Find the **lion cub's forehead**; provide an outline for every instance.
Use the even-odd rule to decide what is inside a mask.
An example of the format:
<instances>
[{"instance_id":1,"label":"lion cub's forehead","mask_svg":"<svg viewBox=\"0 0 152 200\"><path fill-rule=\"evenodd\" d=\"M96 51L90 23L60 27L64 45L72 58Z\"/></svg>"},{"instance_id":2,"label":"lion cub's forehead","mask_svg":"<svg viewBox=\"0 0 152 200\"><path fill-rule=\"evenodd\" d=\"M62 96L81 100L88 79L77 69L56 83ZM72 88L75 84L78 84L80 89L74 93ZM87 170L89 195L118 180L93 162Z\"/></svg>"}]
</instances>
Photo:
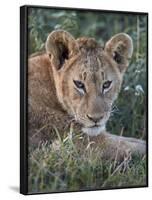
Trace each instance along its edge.
<instances>
[{"instance_id":1,"label":"lion cub's forehead","mask_svg":"<svg viewBox=\"0 0 152 200\"><path fill-rule=\"evenodd\" d=\"M90 38L84 37L83 38L79 38L77 41L79 46L80 54L81 55L79 59L80 64L84 67L89 71L96 72L100 70L100 69L104 67L105 61L104 56L104 52L103 47L98 44L94 38Z\"/></svg>"},{"instance_id":2,"label":"lion cub's forehead","mask_svg":"<svg viewBox=\"0 0 152 200\"><path fill-rule=\"evenodd\" d=\"M102 56L101 55L99 56L95 54L87 53L86 56L82 62L82 64L86 70L90 71L91 72L96 72L101 70L101 69L103 70L104 65Z\"/></svg>"},{"instance_id":3,"label":"lion cub's forehead","mask_svg":"<svg viewBox=\"0 0 152 200\"><path fill-rule=\"evenodd\" d=\"M96 79L100 79L101 80L105 79L107 75L105 74L111 74L110 72L114 71L112 69L110 66L112 64L109 62L107 57L102 46L98 43L94 40L96 39L83 37L84 38L79 38L77 41L79 45L80 54L79 54L80 56L77 61L78 61L77 63L79 66L79 72L78 72L80 77L84 77L83 80L85 77L87 73L87 77L89 77L94 80ZM109 69L110 67L111 69Z\"/></svg>"},{"instance_id":4,"label":"lion cub's forehead","mask_svg":"<svg viewBox=\"0 0 152 200\"><path fill-rule=\"evenodd\" d=\"M100 55L95 55L89 52L90 53L86 53L86 55L81 57L79 60L78 68L79 68L78 72L80 79L85 80L85 79L90 81L94 83L101 82L106 80L113 79L114 76L115 78L115 71L108 61L102 52L101 53Z\"/></svg>"},{"instance_id":5,"label":"lion cub's forehead","mask_svg":"<svg viewBox=\"0 0 152 200\"><path fill-rule=\"evenodd\" d=\"M102 72L106 71L105 70L109 65L109 64L104 57L105 57L102 51L97 53L96 53L93 51L89 51L85 52L84 54L84 51L81 55L81 58L80 56L78 63L79 61L80 71L85 71L90 74L95 73Z\"/></svg>"},{"instance_id":6,"label":"lion cub's forehead","mask_svg":"<svg viewBox=\"0 0 152 200\"><path fill-rule=\"evenodd\" d=\"M79 68L78 72L80 79L85 80L83 81L88 80L90 83L90 81L96 83L96 79L97 80L103 81L105 72L103 64L99 58L94 56L89 56L91 55L87 56L86 57L85 59L83 56L83 59L79 61Z\"/></svg>"}]
</instances>

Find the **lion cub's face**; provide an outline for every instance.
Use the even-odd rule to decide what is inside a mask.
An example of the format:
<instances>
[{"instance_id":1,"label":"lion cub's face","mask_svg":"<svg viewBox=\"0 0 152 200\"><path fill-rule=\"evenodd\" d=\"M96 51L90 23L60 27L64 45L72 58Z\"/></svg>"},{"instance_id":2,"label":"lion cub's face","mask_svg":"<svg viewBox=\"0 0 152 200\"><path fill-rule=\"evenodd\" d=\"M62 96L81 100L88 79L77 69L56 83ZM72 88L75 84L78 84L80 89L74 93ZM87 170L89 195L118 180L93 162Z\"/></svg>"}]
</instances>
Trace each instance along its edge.
<instances>
[{"instance_id":1,"label":"lion cub's face","mask_svg":"<svg viewBox=\"0 0 152 200\"><path fill-rule=\"evenodd\" d=\"M64 31L55 31L49 35L46 44L46 48L51 60L57 95L60 102L68 113L75 117L76 121L82 124L84 132L91 136L100 134L105 128L106 123L109 118L112 106L112 104L116 98L121 86L123 75L128 65L128 60L132 54L132 40L128 35L124 34L119 34L115 36L108 41L104 49L96 43L95 39L87 38L81 38L76 40L68 33Z\"/></svg>"},{"instance_id":2,"label":"lion cub's face","mask_svg":"<svg viewBox=\"0 0 152 200\"><path fill-rule=\"evenodd\" d=\"M97 56L94 52L91 52L89 56L87 56L87 52L85 57L80 56L77 62L72 66L67 71L68 78L64 82L63 90L61 92L66 90L66 97L63 96L64 102L70 109L72 114L74 115L76 120L83 125L83 131L90 135L98 135L101 131L105 129L105 125L110 115L112 104L116 98L121 84L121 77L118 71L113 67L113 63L111 63L103 52L99 52L102 54ZM68 87L65 86L68 85Z\"/></svg>"}]
</instances>

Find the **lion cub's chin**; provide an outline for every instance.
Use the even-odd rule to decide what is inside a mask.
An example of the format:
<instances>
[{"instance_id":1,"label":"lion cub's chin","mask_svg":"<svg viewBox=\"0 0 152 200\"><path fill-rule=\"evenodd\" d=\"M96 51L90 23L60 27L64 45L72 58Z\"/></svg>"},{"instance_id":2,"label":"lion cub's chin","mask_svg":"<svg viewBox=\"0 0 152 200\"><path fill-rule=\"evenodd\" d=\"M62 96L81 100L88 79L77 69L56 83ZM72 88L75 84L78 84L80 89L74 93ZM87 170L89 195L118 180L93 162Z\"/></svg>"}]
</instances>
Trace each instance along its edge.
<instances>
[{"instance_id":1,"label":"lion cub's chin","mask_svg":"<svg viewBox=\"0 0 152 200\"><path fill-rule=\"evenodd\" d=\"M83 132L90 136L96 136L100 134L104 131L105 131L105 126L101 126L97 127L93 127L91 128L83 127L82 130Z\"/></svg>"}]
</instances>

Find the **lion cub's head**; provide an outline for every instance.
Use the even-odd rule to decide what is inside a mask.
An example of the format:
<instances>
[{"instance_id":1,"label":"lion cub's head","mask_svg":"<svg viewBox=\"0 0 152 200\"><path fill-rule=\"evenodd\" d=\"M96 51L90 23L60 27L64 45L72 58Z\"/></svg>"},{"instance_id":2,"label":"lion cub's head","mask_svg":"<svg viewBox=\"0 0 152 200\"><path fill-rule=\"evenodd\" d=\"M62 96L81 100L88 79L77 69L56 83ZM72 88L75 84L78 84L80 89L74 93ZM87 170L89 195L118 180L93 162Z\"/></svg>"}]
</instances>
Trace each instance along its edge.
<instances>
[{"instance_id":1,"label":"lion cub's head","mask_svg":"<svg viewBox=\"0 0 152 200\"><path fill-rule=\"evenodd\" d=\"M105 129L105 125L110 115L112 104L117 97L119 91L121 86L123 75L128 65L133 52L133 48L132 39L126 33L121 33L114 36L107 42L103 49L93 38L80 38L76 40L72 35L67 32L62 30L51 32L46 41L46 50L50 60L53 71L53 73L58 99L66 111L74 117L83 127L83 131L89 135L98 135Z\"/></svg>"}]
</instances>

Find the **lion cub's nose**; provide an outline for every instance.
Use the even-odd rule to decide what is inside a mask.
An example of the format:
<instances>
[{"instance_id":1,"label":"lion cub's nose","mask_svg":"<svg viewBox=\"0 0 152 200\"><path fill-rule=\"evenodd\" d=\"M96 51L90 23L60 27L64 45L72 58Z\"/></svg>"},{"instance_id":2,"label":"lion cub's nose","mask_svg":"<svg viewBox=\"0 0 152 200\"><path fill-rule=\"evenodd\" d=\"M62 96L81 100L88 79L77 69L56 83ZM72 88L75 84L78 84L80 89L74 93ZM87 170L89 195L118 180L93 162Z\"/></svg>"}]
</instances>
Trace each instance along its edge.
<instances>
[{"instance_id":1,"label":"lion cub's nose","mask_svg":"<svg viewBox=\"0 0 152 200\"><path fill-rule=\"evenodd\" d=\"M96 123L100 121L104 116L105 115L95 116L89 115L87 114L88 119L89 119L94 122Z\"/></svg>"}]
</instances>

